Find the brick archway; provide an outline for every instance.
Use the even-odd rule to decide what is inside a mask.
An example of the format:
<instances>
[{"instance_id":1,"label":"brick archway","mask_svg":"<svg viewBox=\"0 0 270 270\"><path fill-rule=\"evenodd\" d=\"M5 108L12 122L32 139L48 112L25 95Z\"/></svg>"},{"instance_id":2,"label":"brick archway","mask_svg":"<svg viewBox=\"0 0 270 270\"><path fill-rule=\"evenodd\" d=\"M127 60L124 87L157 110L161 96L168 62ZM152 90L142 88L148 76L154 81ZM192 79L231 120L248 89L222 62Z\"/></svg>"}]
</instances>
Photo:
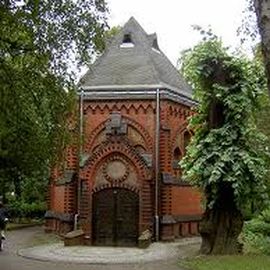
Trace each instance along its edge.
<instances>
[{"instance_id":1,"label":"brick archway","mask_svg":"<svg viewBox=\"0 0 270 270\"><path fill-rule=\"evenodd\" d=\"M151 168L148 167L146 162L125 138L119 138L111 138L101 144L86 162L84 168L81 169L80 176L81 181L84 183L83 194L81 201L81 209L82 217L86 224L85 227L86 235L88 234L91 239L94 240L92 236L94 221L94 210L93 206L94 202L94 194L107 189L119 189L124 190L137 194L139 202L138 233L139 234L152 226L153 217L152 208L153 188L151 188L153 177ZM135 182L129 179L124 172L123 175L114 175L112 179L104 174L104 165L108 164L108 161L114 161L114 160L129 164L130 168L130 175L133 171L133 180L135 176L136 178ZM97 184L97 178L101 179Z\"/></svg>"},{"instance_id":2,"label":"brick archway","mask_svg":"<svg viewBox=\"0 0 270 270\"><path fill-rule=\"evenodd\" d=\"M147 167L147 162L143 159L129 142L128 139L122 138L117 138L113 139L110 139L100 144L100 145L92 154L83 167L80 172L80 179L89 179L93 177L96 172L99 163L100 163L109 156L113 154L118 154L123 156L129 159L134 165L136 169L138 174L141 179L150 180L152 179L152 174L151 169Z\"/></svg>"}]
</instances>

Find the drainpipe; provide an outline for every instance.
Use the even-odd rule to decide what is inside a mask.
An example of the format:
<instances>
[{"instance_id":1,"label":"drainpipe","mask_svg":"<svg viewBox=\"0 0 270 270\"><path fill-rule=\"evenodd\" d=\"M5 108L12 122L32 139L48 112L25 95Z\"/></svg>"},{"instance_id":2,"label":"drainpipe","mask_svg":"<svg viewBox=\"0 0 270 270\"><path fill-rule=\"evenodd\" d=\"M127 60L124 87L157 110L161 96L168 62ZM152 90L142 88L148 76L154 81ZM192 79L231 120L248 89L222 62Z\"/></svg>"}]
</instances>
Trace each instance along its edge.
<instances>
[{"instance_id":1,"label":"drainpipe","mask_svg":"<svg viewBox=\"0 0 270 270\"><path fill-rule=\"evenodd\" d=\"M84 93L83 88L80 93L80 99L79 118L79 164L81 160L83 152L83 142L82 144L83 138L83 109ZM80 212L80 208L81 192L81 181L78 174L77 193L77 212L74 217L74 230L77 230L78 228L78 220ZM80 164L79 167L80 169Z\"/></svg>"},{"instance_id":2,"label":"drainpipe","mask_svg":"<svg viewBox=\"0 0 270 270\"><path fill-rule=\"evenodd\" d=\"M74 230L77 230L78 228L78 222L79 214L78 213L74 215Z\"/></svg>"},{"instance_id":3,"label":"drainpipe","mask_svg":"<svg viewBox=\"0 0 270 270\"><path fill-rule=\"evenodd\" d=\"M160 89L157 89L156 92L156 127L155 146L155 240L159 242L159 150L160 130Z\"/></svg>"},{"instance_id":4,"label":"drainpipe","mask_svg":"<svg viewBox=\"0 0 270 270\"><path fill-rule=\"evenodd\" d=\"M84 92L82 88L80 95L80 114L79 118L80 116L79 122L80 120L79 124L80 123L79 131L80 135L79 133L80 139L79 137L80 141L79 146L80 146L79 151L80 158L82 158L83 149L82 148L83 131L83 106L84 96Z\"/></svg>"}]
</instances>

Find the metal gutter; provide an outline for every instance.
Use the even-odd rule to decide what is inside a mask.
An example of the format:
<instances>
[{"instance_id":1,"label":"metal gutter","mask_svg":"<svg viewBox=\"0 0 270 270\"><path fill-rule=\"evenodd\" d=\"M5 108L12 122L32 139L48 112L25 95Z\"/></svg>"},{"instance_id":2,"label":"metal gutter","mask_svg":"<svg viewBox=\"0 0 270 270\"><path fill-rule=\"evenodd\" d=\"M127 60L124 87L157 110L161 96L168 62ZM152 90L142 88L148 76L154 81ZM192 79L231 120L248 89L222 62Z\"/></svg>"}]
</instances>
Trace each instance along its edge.
<instances>
[{"instance_id":1,"label":"metal gutter","mask_svg":"<svg viewBox=\"0 0 270 270\"><path fill-rule=\"evenodd\" d=\"M86 92L90 91L92 92L93 90L97 92L103 91L112 92L116 90L125 92L127 90L139 90L143 91L147 90L166 89L167 89L176 94L185 97L189 99L192 99L192 94L190 89L190 92L184 91L179 88L170 85L166 83L160 82L160 84L140 84L128 85L130 84L124 85L108 85L88 86L81 86L85 91Z\"/></svg>"},{"instance_id":2,"label":"metal gutter","mask_svg":"<svg viewBox=\"0 0 270 270\"><path fill-rule=\"evenodd\" d=\"M82 157L83 151L82 147L83 131L83 108L84 94L84 90L82 89L80 93L80 114L79 119L80 123L79 121L80 126L79 127L80 145L79 150L80 158Z\"/></svg>"},{"instance_id":3,"label":"metal gutter","mask_svg":"<svg viewBox=\"0 0 270 270\"><path fill-rule=\"evenodd\" d=\"M158 87L156 90L156 127L155 146L155 240L159 242L159 174L159 153L160 151L159 147L160 133L160 90Z\"/></svg>"},{"instance_id":4,"label":"metal gutter","mask_svg":"<svg viewBox=\"0 0 270 270\"><path fill-rule=\"evenodd\" d=\"M84 94L84 90L82 89L80 93L80 100L79 119L79 163L80 163L83 153L83 142L82 144L83 138L83 112ZM80 216L80 210L81 192L81 180L78 175L77 192L77 212L74 217L74 230L77 230L78 228L78 220Z\"/></svg>"},{"instance_id":5,"label":"metal gutter","mask_svg":"<svg viewBox=\"0 0 270 270\"><path fill-rule=\"evenodd\" d=\"M83 90L86 91L93 91L91 90L98 91L103 90L112 91L113 89L124 90L141 90L150 89L155 90L158 88L162 87L162 85L160 84L152 84L154 85L148 84L139 84L137 85L110 85L92 86L82 86Z\"/></svg>"},{"instance_id":6,"label":"metal gutter","mask_svg":"<svg viewBox=\"0 0 270 270\"><path fill-rule=\"evenodd\" d=\"M89 91L85 91L84 94L84 99L87 100L108 100L131 99L151 99L155 100L156 98L156 89L150 89L138 90L131 88L133 89L128 90L114 89L108 89L104 90L104 89ZM190 106L194 106L198 103L192 99L188 97L169 89L162 89L164 90L160 90L160 97L163 99L167 99L171 100L175 102L178 102L184 105ZM80 92L77 94L80 95Z\"/></svg>"}]
</instances>

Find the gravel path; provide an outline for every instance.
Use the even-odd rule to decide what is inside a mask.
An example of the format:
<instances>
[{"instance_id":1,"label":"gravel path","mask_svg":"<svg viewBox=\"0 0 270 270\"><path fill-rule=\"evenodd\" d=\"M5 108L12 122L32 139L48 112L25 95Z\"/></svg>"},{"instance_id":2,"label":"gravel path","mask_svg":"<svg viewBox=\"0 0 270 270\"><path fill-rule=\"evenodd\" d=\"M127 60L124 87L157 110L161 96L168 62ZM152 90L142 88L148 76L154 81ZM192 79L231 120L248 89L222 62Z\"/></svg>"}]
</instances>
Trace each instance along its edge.
<instances>
[{"instance_id":1,"label":"gravel path","mask_svg":"<svg viewBox=\"0 0 270 270\"><path fill-rule=\"evenodd\" d=\"M38 227L34 227L15 231L7 232L7 239L4 251L0 253L0 270L46 270L54 268L58 270L110 270L129 270L133 269L148 270L166 269L167 270L181 270L176 262L182 257L198 249L198 239L190 239L184 240L174 243L154 243L149 248L144 250L135 248L121 248L99 247L64 247L62 243L52 244L26 248L26 247L37 234L42 234L42 228Z\"/></svg>"}]
</instances>

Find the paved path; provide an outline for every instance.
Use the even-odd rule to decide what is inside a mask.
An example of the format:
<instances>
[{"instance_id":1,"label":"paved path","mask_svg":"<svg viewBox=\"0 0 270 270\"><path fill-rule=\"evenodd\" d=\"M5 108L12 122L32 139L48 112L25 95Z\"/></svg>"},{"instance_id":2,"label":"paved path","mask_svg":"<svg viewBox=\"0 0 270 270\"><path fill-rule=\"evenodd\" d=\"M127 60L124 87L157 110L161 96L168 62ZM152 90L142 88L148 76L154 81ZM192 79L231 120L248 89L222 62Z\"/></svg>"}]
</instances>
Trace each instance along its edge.
<instances>
[{"instance_id":1,"label":"paved path","mask_svg":"<svg viewBox=\"0 0 270 270\"><path fill-rule=\"evenodd\" d=\"M125 248L85 247L81 248L77 247L65 247L61 244L56 244L46 245L30 248L25 247L33 236L38 233L42 233L41 227L37 227L8 232L7 235L8 241L6 241L5 250L0 253L0 270L46 270L52 269L63 270L115 270L140 270L155 270L159 269L172 270L181 270L177 265L177 261L188 252L196 249L196 245L187 245L182 242L170 244L156 243L149 248L145 250L130 248ZM25 257L18 256L18 253ZM35 258L34 260L28 258Z\"/></svg>"}]
</instances>

